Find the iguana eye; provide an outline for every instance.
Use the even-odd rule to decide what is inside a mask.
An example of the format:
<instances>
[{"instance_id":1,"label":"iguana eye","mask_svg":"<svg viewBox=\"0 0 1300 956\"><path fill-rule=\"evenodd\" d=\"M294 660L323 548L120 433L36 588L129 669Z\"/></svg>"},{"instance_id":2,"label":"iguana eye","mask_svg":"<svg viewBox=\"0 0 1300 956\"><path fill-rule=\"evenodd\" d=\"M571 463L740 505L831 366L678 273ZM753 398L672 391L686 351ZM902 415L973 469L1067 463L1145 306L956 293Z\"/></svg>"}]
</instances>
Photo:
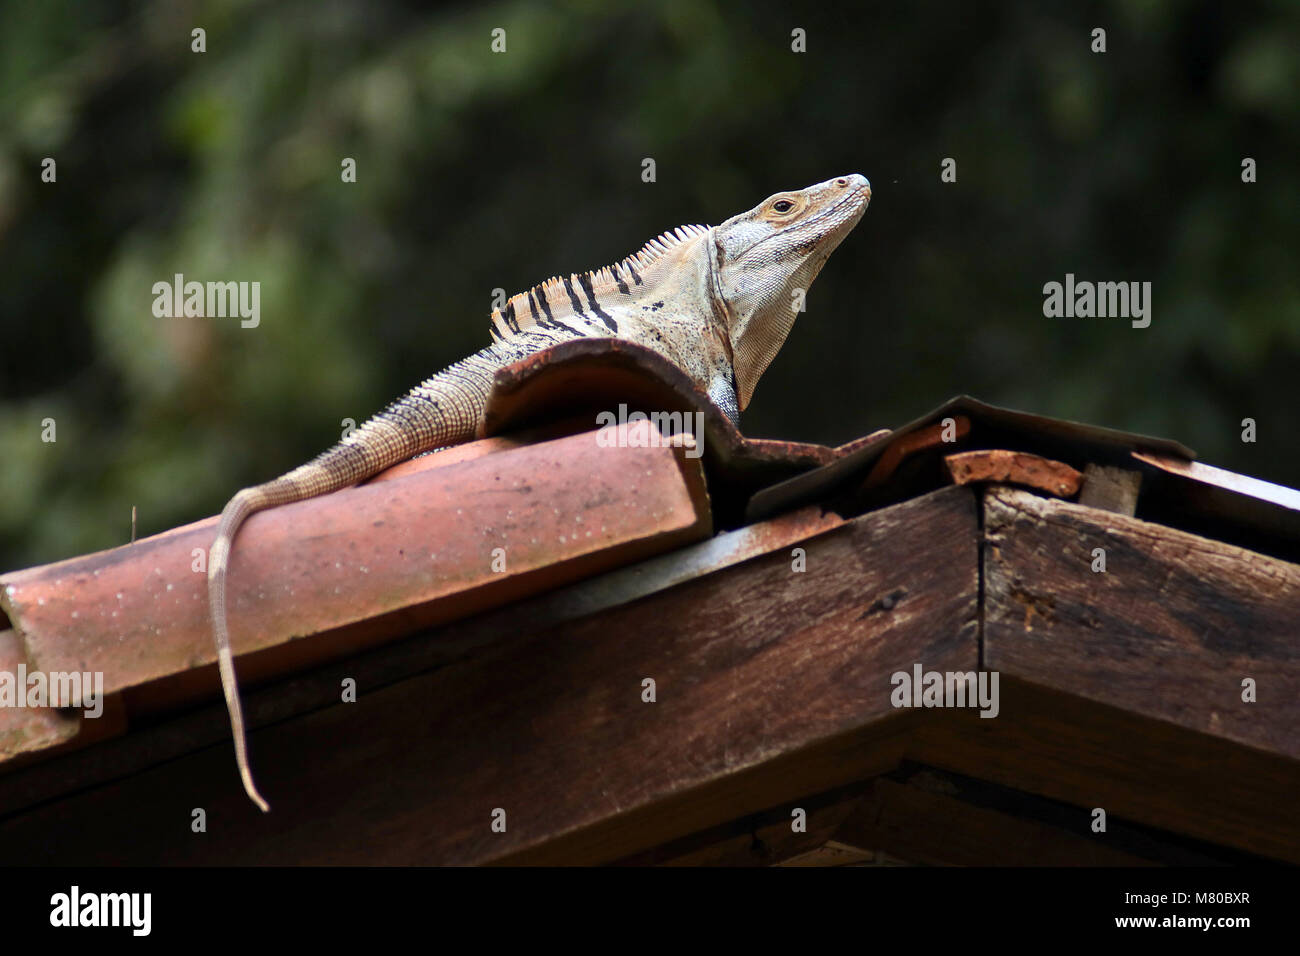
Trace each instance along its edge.
<instances>
[{"instance_id":1,"label":"iguana eye","mask_svg":"<svg viewBox=\"0 0 1300 956\"><path fill-rule=\"evenodd\" d=\"M785 213L789 211L793 208L793 203L784 199L776 201L773 205L773 209L779 213Z\"/></svg>"}]
</instances>

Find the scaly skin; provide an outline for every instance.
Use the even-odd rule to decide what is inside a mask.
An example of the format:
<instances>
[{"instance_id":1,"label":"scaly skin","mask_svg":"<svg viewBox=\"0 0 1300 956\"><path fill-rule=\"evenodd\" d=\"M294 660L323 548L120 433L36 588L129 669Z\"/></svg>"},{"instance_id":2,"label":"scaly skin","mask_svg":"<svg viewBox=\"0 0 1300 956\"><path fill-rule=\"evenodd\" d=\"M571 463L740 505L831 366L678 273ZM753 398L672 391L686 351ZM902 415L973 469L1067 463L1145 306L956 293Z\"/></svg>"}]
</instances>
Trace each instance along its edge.
<instances>
[{"instance_id":1,"label":"scaly skin","mask_svg":"<svg viewBox=\"0 0 1300 956\"><path fill-rule=\"evenodd\" d=\"M511 299L491 316L493 344L431 377L312 461L272 481L239 491L223 510L208 565L210 611L223 688L230 718L239 773L248 796L263 812L270 809L255 787L247 757L245 732L226 614L226 579L234 538L245 519L257 511L346 488L417 454L478 438L495 371L544 349L574 338L617 338L653 349L682 369L735 421L748 404L758 380L784 342L797 314L792 304L797 293L806 292L828 257L862 216L871 195L866 178L854 174L774 197L716 227L686 226L661 236L613 266L551 280Z\"/></svg>"}]
</instances>

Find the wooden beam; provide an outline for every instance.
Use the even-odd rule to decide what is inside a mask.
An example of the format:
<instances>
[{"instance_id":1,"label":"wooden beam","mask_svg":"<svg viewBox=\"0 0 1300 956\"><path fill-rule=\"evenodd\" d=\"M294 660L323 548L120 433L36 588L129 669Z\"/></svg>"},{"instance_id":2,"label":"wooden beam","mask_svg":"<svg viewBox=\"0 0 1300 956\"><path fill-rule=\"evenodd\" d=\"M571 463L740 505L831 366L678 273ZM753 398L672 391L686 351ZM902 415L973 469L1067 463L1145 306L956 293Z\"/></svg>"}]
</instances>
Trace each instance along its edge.
<instances>
[{"instance_id":1,"label":"wooden beam","mask_svg":"<svg viewBox=\"0 0 1300 956\"><path fill-rule=\"evenodd\" d=\"M951 713L918 726L908 757L1195 838L1269 857L1300 862L1300 819L1293 810L1300 787L1300 663L1295 653L1300 607L1300 566L1147 522L1006 488L993 488L985 495L984 668L1001 673L1001 713L995 720ZM1255 681L1259 703L1244 702L1242 681ZM1095 549L1103 549L1107 570L1094 572Z\"/></svg>"},{"instance_id":2,"label":"wooden beam","mask_svg":"<svg viewBox=\"0 0 1300 956\"><path fill-rule=\"evenodd\" d=\"M988 667L1011 671L1015 677L1300 761L1300 657L1295 653L1300 632L1300 566L1171 528L1010 489L992 489L985 496L985 662ZM1258 702L1247 701L1247 681L1255 686Z\"/></svg>"},{"instance_id":3,"label":"wooden beam","mask_svg":"<svg viewBox=\"0 0 1300 956\"><path fill-rule=\"evenodd\" d=\"M1005 865L1056 866L1076 865L1105 866L1155 865L1150 860L1110 845L1105 835L1088 835L1086 814L1078 813L1075 828L1069 829L1017 815L1012 808L1023 795L1008 793L1008 807L996 809L973 804L952 777L933 770L912 771L907 779L894 779L900 772L874 780L859 805L834 834L832 840L912 862L933 865L984 866Z\"/></svg>"},{"instance_id":4,"label":"wooden beam","mask_svg":"<svg viewBox=\"0 0 1300 956\"><path fill-rule=\"evenodd\" d=\"M1163 722L1137 718L1134 714L1011 679L1004 669L1000 683L1002 714L991 721L970 713L949 713L917 725L907 747L907 758L1079 807L1079 823L1091 822L1092 810L1103 809L1110 820L1127 821L1272 859L1300 862L1300 823L1295 812L1295 794L1300 791L1300 773L1295 762L1265 755L1256 750L1170 726Z\"/></svg>"},{"instance_id":5,"label":"wooden beam","mask_svg":"<svg viewBox=\"0 0 1300 956\"><path fill-rule=\"evenodd\" d=\"M799 799L791 803L727 822L617 861L622 866L763 866L780 865L818 850L826 844L859 804L865 785L856 784L829 792ZM796 831L793 813L797 810L803 811L802 829Z\"/></svg>"},{"instance_id":6,"label":"wooden beam","mask_svg":"<svg viewBox=\"0 0 1300 956\"><path fill-rule=\"evenodd\" d=\"M828 867L851 866L891 866L906 865L904 861L897 860L877 851L868 851L836 841L829 841L822 846L776 865L784 867Z\"/></svg>"}]
</instances>

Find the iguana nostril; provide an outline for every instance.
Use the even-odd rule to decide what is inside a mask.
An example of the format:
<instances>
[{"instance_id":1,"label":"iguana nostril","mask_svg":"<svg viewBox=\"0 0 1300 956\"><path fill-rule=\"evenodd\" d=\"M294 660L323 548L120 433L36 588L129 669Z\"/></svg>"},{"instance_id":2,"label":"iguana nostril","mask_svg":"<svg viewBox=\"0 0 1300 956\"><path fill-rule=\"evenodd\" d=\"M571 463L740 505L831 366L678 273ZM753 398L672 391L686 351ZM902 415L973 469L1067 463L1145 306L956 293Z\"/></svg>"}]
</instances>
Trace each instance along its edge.
<instances>
[{"instance_id":1,"label":"iguana nostril","mask_svg":"<svg viewBox=\"0 0 1300 956\"><path fill-rule=\"evenodd\" d=\"M848 184L848 180L845 178L840 178L835 181L837 186L842 187L846 187Z\"/></svg>"}]
</instances>

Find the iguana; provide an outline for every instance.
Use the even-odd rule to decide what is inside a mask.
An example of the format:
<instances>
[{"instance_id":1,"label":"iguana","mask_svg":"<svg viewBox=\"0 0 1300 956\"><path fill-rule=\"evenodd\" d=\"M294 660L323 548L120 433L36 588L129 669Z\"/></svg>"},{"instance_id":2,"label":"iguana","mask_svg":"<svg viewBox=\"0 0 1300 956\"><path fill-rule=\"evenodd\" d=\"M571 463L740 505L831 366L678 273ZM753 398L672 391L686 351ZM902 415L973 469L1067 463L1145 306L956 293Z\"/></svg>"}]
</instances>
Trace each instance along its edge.
<instances>
[{"instance_id":1,"label":"iguana","mask_svg":"<svg viewBox=\"0 0 1300 956\"><path fill-rule=\"evenodd\" d=\"M424 381L317 458L269 482L240 490L223 509L208 564L209 605L220 673L233 734L238 769L247 795L263 812L270 809L252 781L227 621L226 580L233 541L243 521L257 511L342 489L423 452L481 437L484 410L496 371L548 347L575 338L617 338L650 348L677 365L736 423L752 397L757 382L783 344L802 305L803 296L834 249L862 217L870 198L870 183L855 173L795 191L778 193L716 227L684 226L660 236L613 266L551 279L511 298L491 315L492 344Z\"/></svg>"}]
</instances>

